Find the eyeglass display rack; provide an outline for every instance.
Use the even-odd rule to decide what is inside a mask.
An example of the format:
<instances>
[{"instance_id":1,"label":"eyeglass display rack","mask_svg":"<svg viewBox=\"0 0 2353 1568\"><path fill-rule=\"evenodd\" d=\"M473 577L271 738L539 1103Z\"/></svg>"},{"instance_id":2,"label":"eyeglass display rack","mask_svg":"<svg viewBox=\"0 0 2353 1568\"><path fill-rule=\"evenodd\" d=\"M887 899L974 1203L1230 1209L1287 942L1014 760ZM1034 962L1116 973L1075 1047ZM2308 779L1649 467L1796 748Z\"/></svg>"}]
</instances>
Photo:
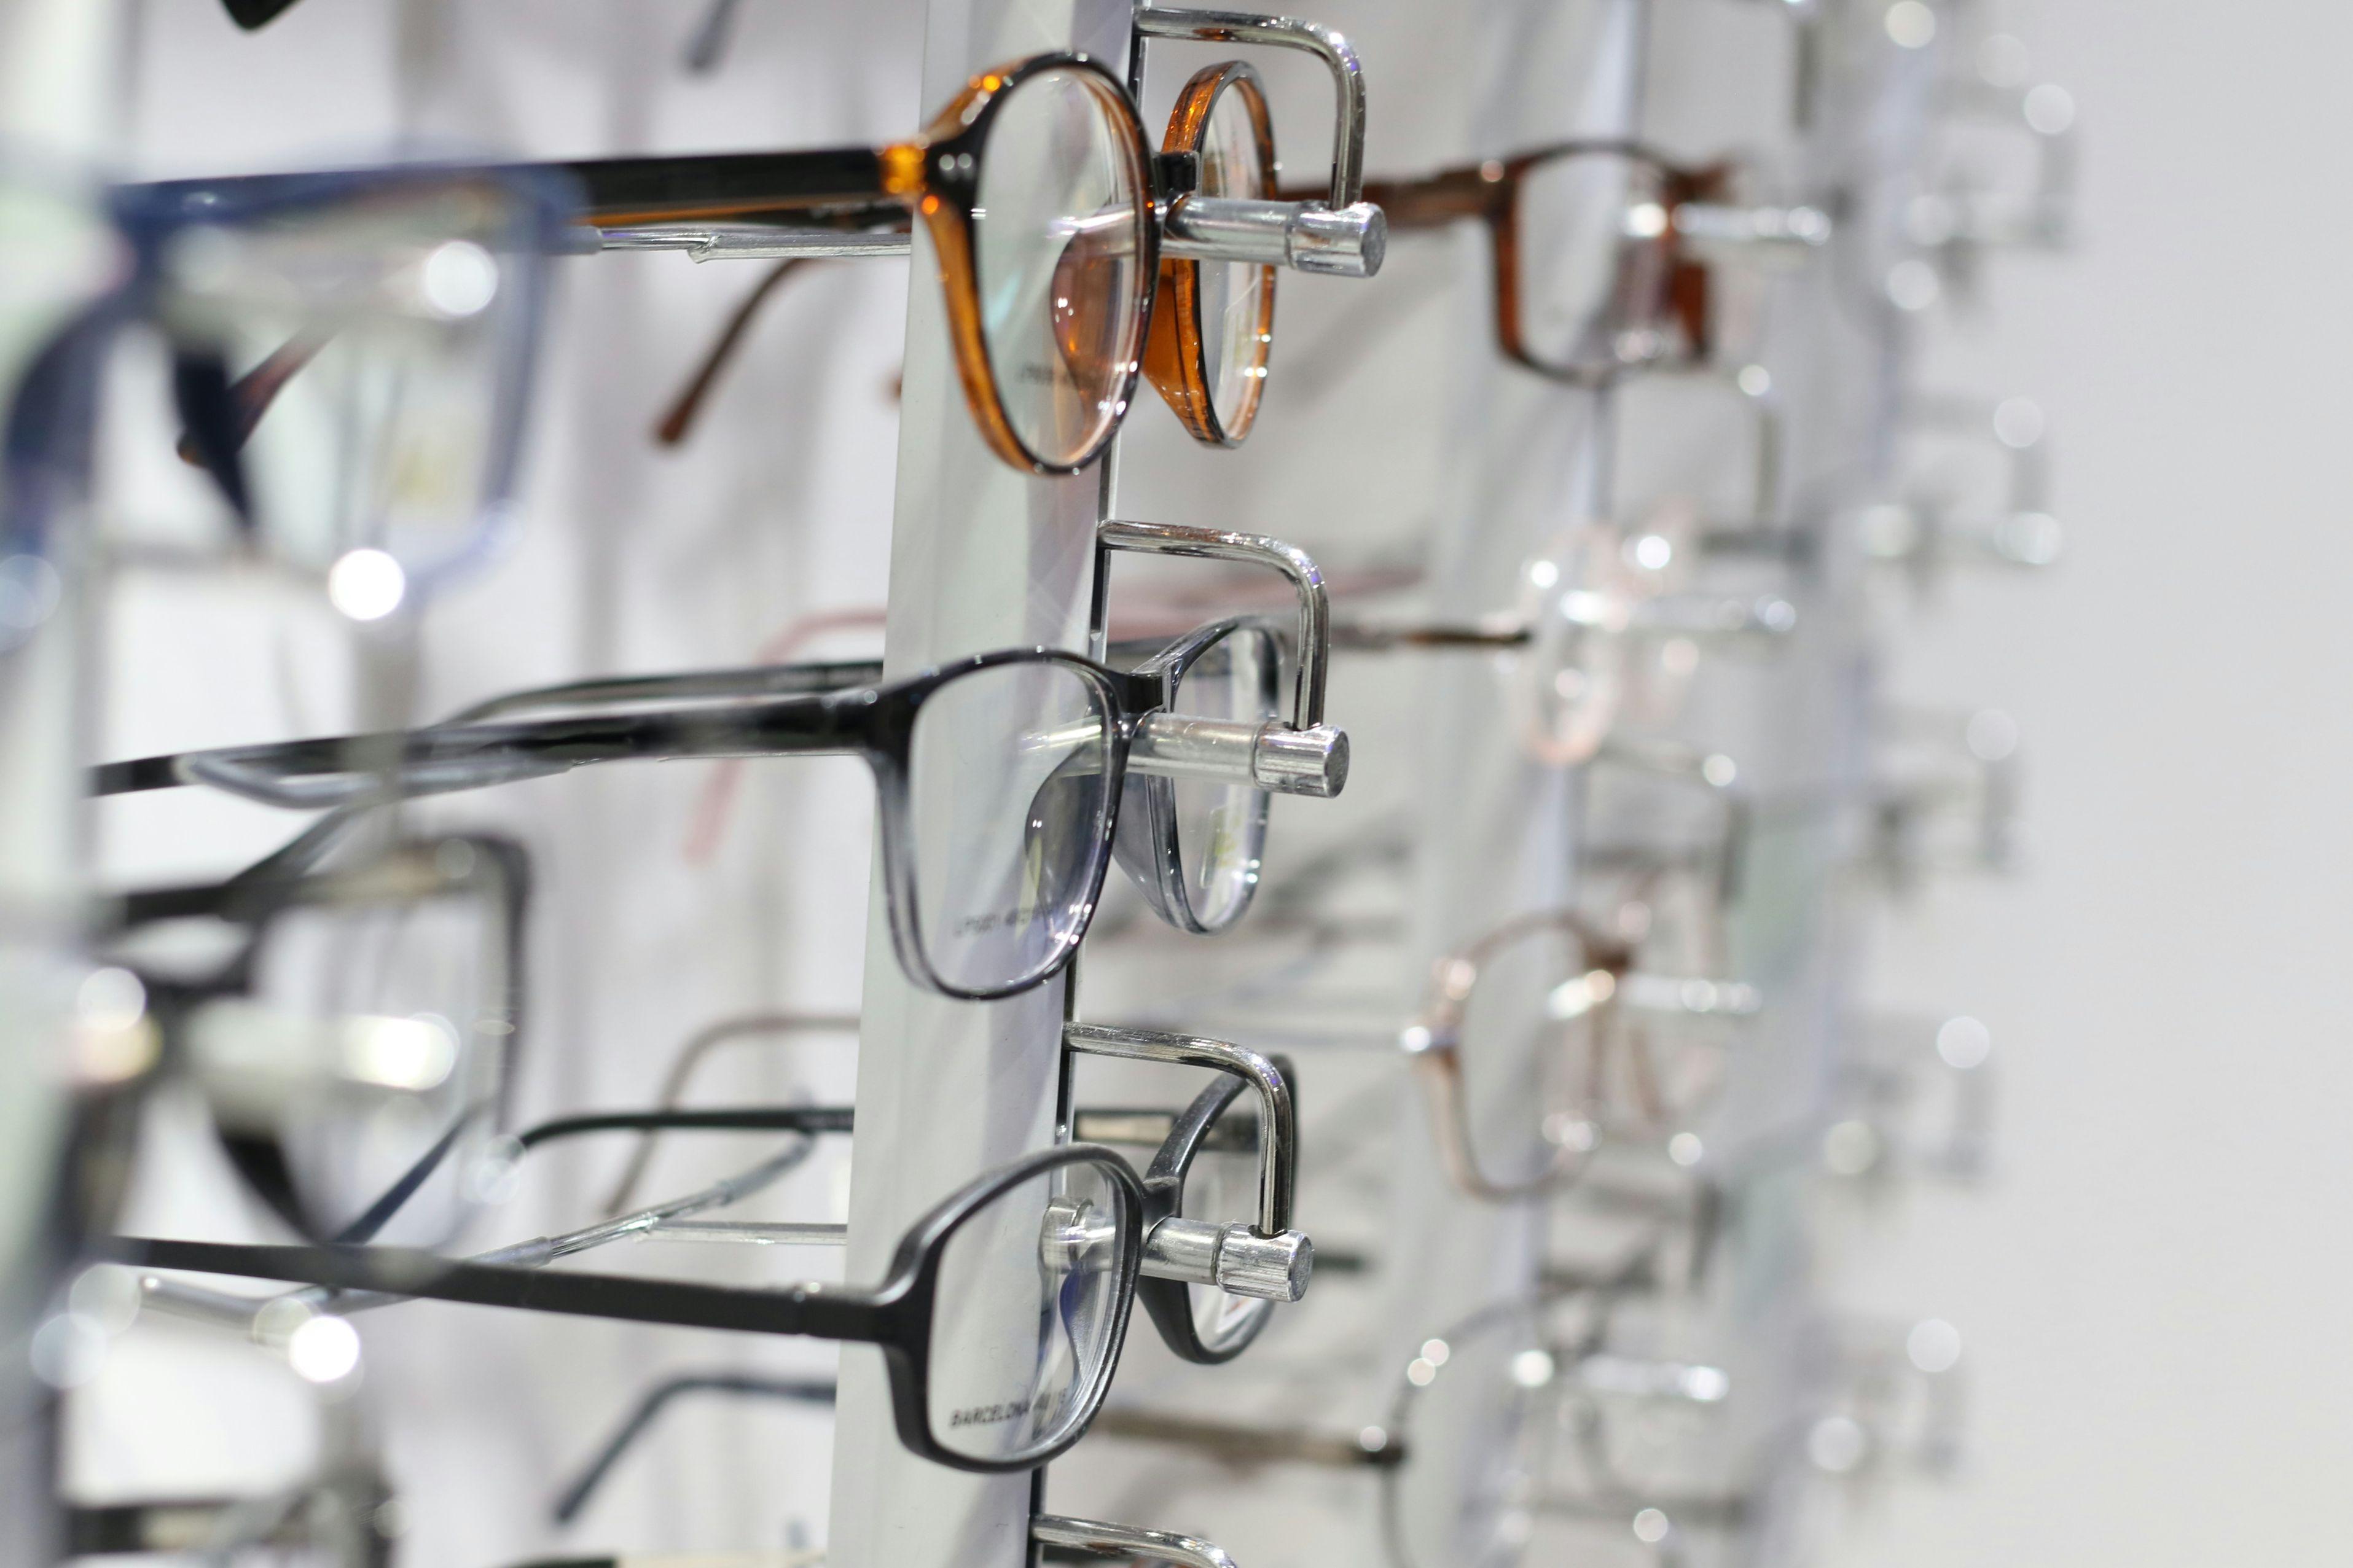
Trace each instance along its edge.
<instances>
[{"instance_id":1,"label":"eyeglass display rack","mask_svg":"<svg viewBox=\"0 0 2353 1568\"><path fill-rule=\"evenodd\" d=\"M1466 623L1512 602L1525 566L1570 529L1639 520L1689 488L1724 511L1762 489L1778 526L1820 523L1826 553L1809 575L1736 563L1739 592L1786 595L1799 629L1769 661L1704 661L1658 743L1736 763L1746 793L1827 791L1868 816L1886 722L1884 568L1853 514L1895 490L1926 299L1881 275L1937 251L1897 197L1986 28L1979 6L1876 0L1496 0L1442 29L1405 0L1330 0L1314 17L1349 35L1372 82L1371 164L1408 172L1565 138L1645 138L1694 159L1760 142L1782 188L1877 193L1835 219L1886 226L1848 278L1821 259L1767 276L1736 387L1662 373L1598 390L1536 378L1495 352L1478 234L1396 240L1377 287L1286 279L1266 419L1239 452L1180 444L1140 417L1098 464L1070 477L1017 473L976 433L923 225L909 269L882 657L890 678L1008 645L1100 651L1128 575L1100 571L1097 528L1113 517L1265 531L1304 544L1334 577L1399 575L1419 614ZM908 1223L976 1173L1071 1137L1075 1081L1162 1093L1152 1073L1071 1065L1068 1020L1195 1029L1299 1058L1306 1142L1302 1220L1328 1255L1317 1289L1232 1366L1185 1367L1133 1332L1112 1406L1352 1435L1373 1456L1399 1391L1443 1373L1449 1328L1557 1274L1598 1226L1574 1183L1545 1203L1476 1203L1455 1192L1395 1040L1433 964L1514 915L1577 903L1602 844L1590 825L1650 826L1645 795L1606 762L1562 767L1528 759L1488 655L1336 671L1331 710L1356 740L1356 774L1343 802L1279 802L1261 907L1235 933L1200 943L1108 915L1072 971L1006 1002L952 1001L912 983L893 952L878 861L865 925L850 1172L789 1189L813 1204L847 1194L846 1279L881 1279ZM1877 841L1844 829L1795 834L1744 865L1725 976L1766 998L1735 1050L1721 1096L1665 1163L1704 1179L1742 1183L1797 1131L1796 1174L1747 1182L1706 1279L1644 1324L1653 1359L1719 1368L1736 1392L1678 1498L1730 1486L1747 1512L1734 1528L1630 1495L1614 1546L1630 1561L1814 1563L1831 1552L1805 1471L1846 1473L1814 1436L1826 1351L1848 1320L1817 1234L1814 1151L1854 1068L1866 929L1847 884ZM798 1422L776 1453L774 1425L697 1425L663 1464L722 1506L609 1510L601 1529L747 1528L778 1564L778 1510L761 1476L789 1471L797 1512L829 1472L823 1561L944 1568L1025 1562L1039 1512L1117 1519L1218 1542L1243 1564L1383 1561L1392 1549L1368 1475L1246 1455L1224 1461L1103 1432L1034 1476L974 1475L925 1460L900 1442L879 1357L842 1355L831 1423ZM366 1380L332 1394L320 1445L391 1456L414 1550L473 1552L464 1523L526 1510L678 1342L631 1331L586 1334L439 1308L368 1329ZM533 938L552 1015L533 1089L569 1102L641 1091L655 1068L636 1031L596 1020L675 1017L680 998L622 994L650 965L596 963L650 928L610 910L649 863L606 805L533 825L554 858L606 849L610 866L558 875L565 930ZM1153 126L1174 83L1144 80L1124 0L923 0L920 31L818 27L825 47L921 63L920 105L938 105L976 73L1044 48L1122 65ZM70 863L76 669L83 638L49 638L57 700L32 703L26 669L0 714L0 870L10 911L53 910L84 868ZM411 674L438 702L545 669L548 632L678 591L617 581L607 560L528 606L458 609L455 663L417 671L404 647L362 647L359 714L379 723L417 721ZM482 105L497 70L452 58L445 7L383 5L406 37L404 113L479 132L507 127ZM727 962L688 961L689 985L750 967L760 999L795 1004L765 889L735 882L681 925L733 931ZM1343 915L1378 929L1268 991L1299 909L1286 879L1325 863L1343 866ZM1330 87L1299 61L1267 66L1293 173L1318 174ZM556 424L574 443L599 430L602 351L564 351ZM561 507L641 460L593 451L573 483L530 502L537 552ZM1413 1433L1419 1455L1493 1450L1492 1410ZM597 285L617 321L659 320L651 272ZM735 14L741 69L811 62ZM0 1515L30 1521L47 1494L11 1447ZM477 1539L602 1544L503 1519ZM689 580L725 595L730 531ZM57 921L34 942L11 926L7 963L39 964ZM609 535L629 503L597 496L581 516ZM793 878L797 915L827 901L815 875ZM23 1074L0 1082L17 1112L42 1103ZM500 41L554 51L538 17ZM604 625L590 626L590 664L623 652ZM771 1368L705 1337L711 1362ZM874 579L880 547L839 580ZM624 484L652 512L661 485Z\"/></svg>"},{"instance_id":2,"label":"eyeglass display rack","mask_svg":"<svg viewBox=\"0 0 2353 1568\"><path fill-rule=\"evenodd\" d=\"M885 661L892 674L912 674L955 656L1026 643L1086 650L1093 625L1096 532L1114 492L1115 448L1095 468L1065 478L1017 474L982 445L960 387L940 291L925 287L936 263L923 237L912 262ZM947 1190L1007 1157L1055 1142L1067 1104L1062 1041L1069 974L1016 998L984 1005L947 1000L913 985L893 956L878 879L871 900L860 1047L848 1277L880 1276L897 1234ZM1029 1478L958 1474L910 1454L898 1443L879 1366L843 1359L828 1552L839 1563L933 1564L1018 1561L1029 1548ZM1132 9L1121 0L1059 0L1014 9L949 0L925 4L922 102L945 103L966 80L1005 61L1055 48L1087 53L1117 68L1127 54Z\"/></svg>"}]
</instances>

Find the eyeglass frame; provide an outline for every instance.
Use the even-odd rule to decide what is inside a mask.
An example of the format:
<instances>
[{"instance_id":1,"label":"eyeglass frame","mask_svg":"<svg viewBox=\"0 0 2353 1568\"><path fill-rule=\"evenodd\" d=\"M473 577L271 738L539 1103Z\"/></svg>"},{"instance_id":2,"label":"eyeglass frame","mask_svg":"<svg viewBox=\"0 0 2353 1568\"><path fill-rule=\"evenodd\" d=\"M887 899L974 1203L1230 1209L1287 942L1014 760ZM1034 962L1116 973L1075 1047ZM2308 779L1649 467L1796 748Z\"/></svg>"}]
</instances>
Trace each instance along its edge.
<instances>
[{"instance_id":1,"label":"eyeglass frame","mask_svg":"<svg viewBox=\"0 0 2353 1568\"><path fill-rule=\"evenodd\" d=\"M1400 233L1431 229L1471 218L1484 224L1491 240L1494 327L1498 347L1512 362L1549 379L1584 387L1604 387L1630 372L1704 364L1714 354L1711 263L1690 253L1680 216L1686 208L1717 209L1738 166L1730 161L1684 166L1641 142L1622 139L1569 140L1419 177L1366 181L1366 198L1379 205L1393 229ZM1664 222L1653 239L1662 277L1651 325L1671 320L1682 329L1688 348L1680 357L1666 353L1590 367L1546 364L1528 347L1522 327L1518 238L1522 186L1530 170L1546 162L1583 155L1620 156L1655 174L1661 183ZM1710 237L1813 247L1828 240L1830 221L1818 208L1757 209L1745 214L1758 232Z\"/></svg>"},{"instance_id":2,"label":"eyeglass frame","mask_svg":"<svg viewBox=\"0 0 2353 1568\"><path fill-rule=\"evenodd\" d=\"M903 1234L882 1281L870 1288L807 1281L768 1289L463 1262L408 1248L340 1246L269 1247L117 1236L95 1247L98 1258L146 1268L180 1269L535 1311L686 1327L782 1334L872 1344L883 1352L897 1435L909 1451L937 1463L976 1473L1021 1474L1050 1462L1082 1438L1110 1384L1122 1355L1141 1260L1142 1188L1125 1161L1107 1148L1072 1143L1032 1152L973 1179L915 1220ZM1101 1363L1078 1399L1069 1430L1052 1442L1002 1458L986 1458L946 1448L932 1431L928 1411L933 1327L944 1249L962 1224L1010 1190L1067 1166L1099 1171L1123 1198L1113 1243L1115 1299Z\"/></svg>"},{"instance_id":3,"label":"eyeglass frame","mask_svg":"<svg viewBox=\"0 0 2353 1568\"><path fill-rule=\"evenodd\" d=\"M406 1184L427 1173L467 1124L480 1119L493 1130L505 1122L516 1060L522 1047L527 992L525 932L533 882L527 850L511 837L485 833L459 833L397 841L358 867L285 875L238 876L218 883L133 891L112 900L101 912L102 947L145 926L183 919L214 918L243 926L249 931L237 953L210 975L194 981L164 977L133 959L114 961L140 980L147 1000L146 1018L157 1033L156 1071L186 1070L194 1065L185 1032L190 1017L207 1002L249 994L253 969L274 921L299 909L370 900L382 884L397 895L417 888L416 898L487 896L497 912L485 935L495 951L498 996L465 1026L491 1025L495 1037L497 1095L487 1104L472 1108L445 1136L435 1155L332 1238L352 1243L369 1240L413 1190ZM275 1136L240 1131L215 1122L215 1131L229 1161L257 1196L299 1234L315 1235L290 1174L282 1143ZM82 1120L86 1160L131 1132L127 1123L107 1131L105 1112L91 1109ZM453 873L444 862L451 847L468 852L466 867ZM142 1090L153 1081L153 1072L124 1087Z\"/></svg>"},{"instance_id":4,"label":"eyeglass frame","mask_svg":"<svg viewBox=\"0 0 2353 1568\"><path fill-rule=\"evenodd\" d=\"M1378 269L1387 229L1381 213L1360 201L1364 108L1361 77L1352 47L1334 30L1289 18L1180 10L1137 13L1135 37L1244 42L1307 49L1326 60L1338 99L1329 203L1199 197L1198 144L1154 152L1133 93L1085 54L1043 52L976 76L915 139L879 149L581 161L558 165L589 187L583 221L607 248L685 249L700 259L719 256L766 258L893 253L899 247L871 231L906 211L925 225L938 259L960 383L985 444L1009 466L1041 474L1077 474L1098 458L1120 429L1148 354L1164 273L1196 278L1202 258L1367 276ZM1070 462L1051 461L1029 447L1012 427L982 331L973 239L981 157L990 123L1008 92L1053 69L1073 69L1122 114L1132 154L1128 174L1139 198L1135 354L1115 369L1114 416L1096 442ZM1198 121L1229 81L1219 66L1197 73L1181 92L1170 135L1198 130L1186 106L1198 99ZM1206 380L1207 349L1198 320L1171 304L1186 379ZM1169 400L1191 435L1212 445L1233 446L1246 434L1201 420L1181 391ZM661 176L701 176L712 193L696 200L632 184ZM684 221L733 219L751 223L750 232L678 226ZM1271 271L1261 278L1261 331L1271 332ZM777 232L774 220L793 213L815 233ZM1271 124L1266 124L1262 150L1271 154Z\"/></svg>"},{"instance_id":5,"label":"eyeglass frame","mask_svg":"<svg viewBox=\"0 0 2353 1568\"><path fill-rule=\"evenodd\" d=\"M506 203L516 226L506 256L533 268L533 280L501 368L505 378L492 398L500 420L483 484L476 535L459 554L444 562L403 563L420 587L477 563L495 551L520 470L531 390L543 324L547 259L559 251L565 216L577 205L565 180L543 171L419 163L332 173L250 175L118 185L105 191L105 216L124 244L126 272L116 287L76 318L31 362L9 396L5 447L11 500L0 511L0 534L26 532L18 508L43 509L61 484L79 489L90 458L100 360L121 331L142 323L171 331L164 318L174 241L197 229L254 224L365 195L491 185ZM259 413L239 406L240 391L218 360L174 343L173 387L191 460L208 473L242 529L255 523L241 450ZM45 522L28 531L45 537Z\"/></svg>"},{"instance_id":6,"label":"eyeglass frame","mask_svg":"<svg viewBox=\"0 0 2353 1568\"><path fill-rule=\"evenodd\" d=\"M1461 1031L1470 998L1487 958L1530 934L1549 930L1569 934L1589 963L1587 973L1607 974L1610 984L1580 1016L1601 1029L1629 1000L1627 981L1636 974L1633 947L1607 936L1579 910L1553 908L1527 911L1504 921L1435 961L1422 1006L1398 1039L1425 1085L1432 1133L1449 1178L1461 1194L1488 1204L1522 1202L1556 1192L1580 1180L1605 1143L1597 1127L1592 1143L1581 1149L1556 1142L1539 1173L1522 1181L1493 1182L1479 1166L1478 1144L1461 1059ZM1685 1014L1744 1016L1756 1010L1755 994L1746 986L1727 984L1705 1006L1680 1005Z\"/></svg>"},{"instance_id":7,"label":"eyeglass frame","mask_svg":"<svg viewBox=\"0 0 2353 1568\"><path fill-rule=\"evenodd\" d=\"M1180 1112L1077 1110L1070 1127L1079 1142L1109 1145L1134 1141L1135 1122L1145 1118L1167 1122L1149 1167L1141 1178L1144 1198L1138 1291L1171 1353L1196 1364L1219 1364L1238 1357L1271 1321L1273 1303L1301 1300L1314 1271L1313 1241L1292 1226L1299 1154L1294 1069L1287 1058L1197 1036L1073 1023L1063 1029L1066 1051L1207 1068L1220 1075ZM522 1150L556 1139L598 1132L686 1131L789 1131L811 1136L855 1131L855 1107L785 1105L583 1113L550 1120L517 1135ZM1255 1097L1255 1148L1260 1168L1258 1212L1247 1222L1187 1219L1180 1215L1185 1182L1198 1155L1215 1145L1221 1117L1245 1089ZM1207 1286L1269 1306L1253 1316L1247 1332L1214 1348L1201 1339L1190 1315L1187 1287ZM821 1226L733 1226L729 1239L816 1239Z\"/></svg>"}]
</instances>

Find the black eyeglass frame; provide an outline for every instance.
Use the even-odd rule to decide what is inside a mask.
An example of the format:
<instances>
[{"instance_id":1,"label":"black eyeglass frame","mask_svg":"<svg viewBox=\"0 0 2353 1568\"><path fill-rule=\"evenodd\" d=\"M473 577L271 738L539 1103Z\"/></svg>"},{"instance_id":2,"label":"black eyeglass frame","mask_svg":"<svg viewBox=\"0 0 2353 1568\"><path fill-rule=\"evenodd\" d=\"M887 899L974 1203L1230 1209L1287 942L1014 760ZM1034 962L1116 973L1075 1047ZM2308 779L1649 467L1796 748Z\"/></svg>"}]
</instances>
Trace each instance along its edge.
<instances>
[{"instance_id":1,"label":"black eyeglass frame","mask_svg":"<svg viewBox=\"0 0 2353 1568\"><path fill-rule=\"evenodd\" d=\"M897 1435L912 1453L943 1465L976 1473L1020 1473L1049 1463L1080 1441L1102 1405L1123 1353L1141 1261L1142 1188L1124 1160L1106 1148L1071 1142L1020 1157L970 1182L916 1220L902 1237L884 1279L871 1289L810 1281L766 1289L463 1262L415 1249L346 1246L269 1247L134 1237L111 1237L93 1248L99 1258L136 1267L226 1275L507 1309L676 1326L808 1337L875 1345L884 1357ZM1059 1170L1083 1166L1098 1171L1121 1198L1113 1243L1113 1302L1104 1351L1067 1427L1050 1442L1004 1458L986 1458L947 1448L932 1431L929 1414L932 1338L944 1248L961 1226L1005 1193Z\"/></svg>"},{"instance_id":2,"label":"black eyeglass frame","mask_svg":"<svg viewBox=\"0 0 2353 1568\"><path fill-rule=\"evenodd\" d=\"M1098 820L1089 826L1092 864L1081 879L1085 889L1047 959L1016 978L990 986L957 986L936 972L920 932L910 781L915 721L923 704L958 679L1029 663L1066 668L1082 683L1102 726L1105 772L1115 781L1124 774L1135 722L1158 703L1158 684L1147 677L1125 675L1064 650L1029 647L973 656L887 686L849 685L871 665L814 665L600 684L618 700L625 687L649 699L688 697L723 679L760 677L765 694L728 702L495 723L455 722L412 731L290 742L133 760L98 767L92 792L103 795L202 784L261 803L300 809L319 809L479 787L558 773L586 763L704 757L855 754L866 761L875 776L892 938L902 966L926 988L963 1000L998 1000L1043 984L1068 964L1091 920L1110 860L1118 812L1117 786L1104 789Z\"/></svg>"},{"instance_id":3,"label":"black eyeglass frame","mask_svg":"<svg viewBox=\"0 0 2353 1568\"><path fill-rule=\"evenodd\" d=\"M527 990L525 934L533 881L528 852L512 838L487 833L457 833L396 842L358 866L290 875L249 874L210 884L134 890L113 900L100 914L104 939L118 942L145 927L187 919L215 919L247 928L248 934L227 962L198 979L165 976L133 958L117 960L140 979L159 1039L158 1069L185 1070L192 1065L185 1030L197 1011L209 1002L249 994L258 963L276 921L299 910L380 900L411 902L448 898L483 898L496 911L484 929L496 994L459 1026L484 1027L496 1036L496 1091L489 1102L470 1110L423 1162L332 1238L345 1243L369 1240L443 1160L458 1136L475 1122L493 1131L506 1123L515 1063L523 1044ZM273 1134L216 1123L214 1128L225 1152L256 1196L299 1234L316 1237L319 1228L306 1210L281 1142ZM90 1148L84 1157L105 1160L110 1152ZM84 1131L98 1136L102 1122L86 1121Z\"/></svg>"}]
</instances>

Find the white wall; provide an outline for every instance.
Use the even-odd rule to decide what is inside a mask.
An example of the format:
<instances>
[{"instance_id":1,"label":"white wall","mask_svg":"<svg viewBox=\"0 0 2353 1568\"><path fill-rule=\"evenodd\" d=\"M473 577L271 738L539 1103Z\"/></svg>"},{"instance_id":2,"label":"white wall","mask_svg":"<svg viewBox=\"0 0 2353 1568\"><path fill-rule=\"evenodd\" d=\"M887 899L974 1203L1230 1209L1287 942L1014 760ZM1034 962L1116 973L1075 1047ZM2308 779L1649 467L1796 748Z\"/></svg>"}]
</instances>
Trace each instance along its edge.
<instances>
[{"instance_id":1,"label":"white wall","mask_svg":"<svg viewBox=\"0 0 2353 1568\"><path fill-rule=\"evenodd\" d=\"M2348 891L2345 586L2353 554L2339 471L2352 321L2338 269L2353 231L2353 154L2342 82L2353 17L2311 0L2257 7L2013 0L2005 13L2044 75L2074 89L2087 145L2077 254L1996 268L1984 328L1945 336L1938 383L2031 394L2049 410L2070 557L2043 582L1976 584L1909 639L1895 684L1917 695L2001 703L2021 720L2031 752L2031 870L2016 885L1945 889L1888 926L1876 973L1888 996L1974 1007L1996 1026L2004 1093L2000 1176L1991 1194L1915 1205L1860 1293L1892 1308L1947 1313L1967 1334L1978 1406L1967 1473L1948 1490L1911 1489L1852 1556L1852 1562L2169 1564L2343 1560L2341 1525L2327 1508L2353 1457L2344 1244L2353 1161L2340 1131L2353 1066L2345 1048Z\"/></svg>"}]
</instances>

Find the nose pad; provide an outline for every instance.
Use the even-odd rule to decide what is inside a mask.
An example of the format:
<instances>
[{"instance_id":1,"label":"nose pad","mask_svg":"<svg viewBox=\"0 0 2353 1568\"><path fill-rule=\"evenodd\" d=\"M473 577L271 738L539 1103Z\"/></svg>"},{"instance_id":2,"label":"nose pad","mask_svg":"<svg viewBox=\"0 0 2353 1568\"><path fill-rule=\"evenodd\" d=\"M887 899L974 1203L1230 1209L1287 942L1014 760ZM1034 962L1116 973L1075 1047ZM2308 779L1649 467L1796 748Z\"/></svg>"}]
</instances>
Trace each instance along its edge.
<instances>
[{"instance_id":1,"label":"nose pad","mask_svg":"<svg viewBox=\"0 0 2353 1568\"><path fill-rule=\"evenodd\" d=\"M1109 1270L1117 1242L1117 1229L1111 1216L1091 1202L1063 1197L1049 1204L1040 1232L1039 1262L1050 1273L1071 1274Z\"/></svg>"},{"instance_id":2,"label":"nose pad","mask_svg":"<svg viewBox=\"0 0 2353 1568\"><path fill-rule=\"evenodd\" d=\"M232 20L241 28L248 31L257 30L273 20L294 4L296 0L224 0L225 7Z\"/></svg>"},{"instance_id":3,"label":"nose pad","mask_svg":"<svg viewBox=\"0 0 2353 1568\"><path fill-rule=\"evenodd\" d=\"M1090 842L1098 816L1089 793L1102 787L1105 763L1099 747L1086 747L1061 761L1039 784L1030 803L1024 826L1024 867L1036 904L1059 915L1083 894L1074 880L1087 875L1093 852Z\"/></svg>"},{"instance_id":4,"label":"nose pad","mask_svg":"<svg viewBox=\"0 0 2353 1568\"><path fill-rule=\"evenodd\" d=\"M182 352L174 356L173 393L183 432L177 448L183 459L205 469L212 478L244 528L249 532L256 523L240 449L252 426L240 418L225 363L216 354Z\"/></svg>"},{"instance_id":5,"label":"nose pad","mask_svg":"<svg viewBox=\"0 0 2353 1568\"><path fill-rule=\"evenodd\" d=\"M1122 254L1111 237L1083 229L1067 241L1054 268L1051 312L1056 341L1075 385L1088 385L1082 368L1102 359L1121 294L1110 277Z\"/></svg>"},{"instance_id":6,"label":"nose pad","mask_svg":"<svg viewBox=\"0 0 2353 1568\"><path fill-rule=\"evenodd\" d=\"M1167 889L1172 870L1162 864L1160 852L1164 838L1160 825L1175 821L1172 781L1131 773L1124 782L1119 816L1114 837L1114 857L1123 870L1142 893L1157 917L1180 925L1179 911L1172 905Z\"/></svg>"}]
</instances>

